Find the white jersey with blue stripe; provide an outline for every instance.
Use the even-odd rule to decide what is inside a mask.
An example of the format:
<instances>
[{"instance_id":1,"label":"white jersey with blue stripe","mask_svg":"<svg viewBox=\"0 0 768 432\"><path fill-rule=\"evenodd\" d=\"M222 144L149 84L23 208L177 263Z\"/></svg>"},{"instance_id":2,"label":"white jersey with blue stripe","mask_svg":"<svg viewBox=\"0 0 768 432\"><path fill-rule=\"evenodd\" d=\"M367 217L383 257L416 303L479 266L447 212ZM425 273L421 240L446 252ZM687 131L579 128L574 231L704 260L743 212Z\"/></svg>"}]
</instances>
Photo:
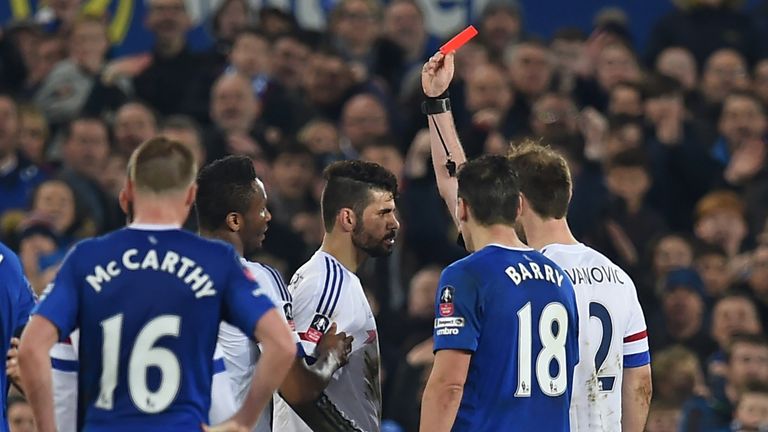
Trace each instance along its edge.
<instances>
[{"instance_id":1,"label":"white jersey with blue stripe","mask_svg":"<svg viewBox=\"0 0 768 432\"><path fill-rule=\"evenodd\" d=\"M376 432L380 431L381 403L379 374L380 362L376 323L365 293L357 276L329 254L320 249L294 275L288 287L293 301L293 315L304 353L310 357L315 356L317 343L334 321L338 330L354 337L348 364L335 373L330 383L316 403L319 416L306 423L280 398L276 399L274 430L292 432L344 432L355 431Z\"/></svg>"},{"instance_id":2,"label":"white jersey with blue stripe","mask_svg":"<svg viewBox=\"0 0 768 432\"><path fill-rule=\"evenodd\" d=\"M553 244L543 247L541 252L561 267L574 285L579 316L579 345L580 361L575 368L570 413L572 431L620 431L622 411L622 383L623 369L643 366L650 363L650 358L645 319L638 298L635 286L627 274L602 254L582 244L569 245Z\"/></svg>"},{"instance_id":3,"label":"white jersey with blue stripe","mask_svg":"<svg viewBox=\"0 0 768 432\"><path fill-rule=\"evenodd\" d=\"M221 323L219 333L219 344L222 348L223 356L234 394L236 406L241 406L248 392L255 366L260 354L259 346L253 342L237 328L226 323ZM293 321L291 309L291 297L283 280L278 271L271 267L266 265L241 259L243 266L247 268L260 287L273 303L280 314L285 318L289 325L293 330ZM273 403L270 403L263 411L253 431L258 432L272 432ZM298 335L294 338L298 343Z\"/></svg>"}]
</instances>

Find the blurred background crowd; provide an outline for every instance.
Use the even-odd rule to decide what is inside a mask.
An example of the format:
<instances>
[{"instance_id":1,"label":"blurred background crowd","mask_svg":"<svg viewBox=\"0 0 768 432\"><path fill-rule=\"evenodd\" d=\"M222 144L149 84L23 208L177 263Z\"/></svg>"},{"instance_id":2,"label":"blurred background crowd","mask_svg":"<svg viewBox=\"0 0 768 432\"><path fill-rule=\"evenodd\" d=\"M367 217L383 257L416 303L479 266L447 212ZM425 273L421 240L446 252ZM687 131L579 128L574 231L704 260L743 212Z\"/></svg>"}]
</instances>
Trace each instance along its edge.
<instances>
[{"instance_id":1,"label":"blurred background crowd","mask_svg":"<svg viewBox=\"0 0 768 432\"><path fill-rule=\"evenodd\" d=\"M228 154L249 155L266 186L272 219L262 253L248 258L275 265L287 279L319 246L323 233L318 204L322 169L332 161L354 158L377 162L397 174L401 191L398 205L402 231L391 257L369 261L359 273L378 320L382 353L385 431L416 431L421 393L432 359L431 337L435 292L442 267L466 253L454 243L457 235L434 182L419 77L422 64L464 21L437 34L427 29L431 0L299 0L281 8L240 0L208 2L203 27L193 25L191 0L138 0L135 11L108 7L110 1L52 0L39 4L16 0L8 2L18 17L2 24L0 43L0 239L18 251L28 278L39 294L52 279L64 254L76 241L121 227L126 220L117 203L128 155L144 140L161 133L193 148L201 165ZM654 395L647 431L768 430L768 346L764 330L768 324L768 111L768 4L746 5L738 0L677 0L659 13L641 41L634 35L628 14L615 6L598 11L590 28L563 26L544 39L526 24L525 5L512 0L487 0L471 20L481 34L456 54L456 78L450 89L454 118L468 156L505 152L512 141L530 136L565 153L575 184L568 219L577 237L607 255L632 276L645 311L653 357ZM34 431L28 406L16 397L8 407L12 431ZM291 13L310 4L320 3L328 14L314 20ZM136 13L137 37L126 39L136 29L115 25L119 18ZM194 231L197 221L192 216L185 226Z\"/></svg>"}]
</instances>

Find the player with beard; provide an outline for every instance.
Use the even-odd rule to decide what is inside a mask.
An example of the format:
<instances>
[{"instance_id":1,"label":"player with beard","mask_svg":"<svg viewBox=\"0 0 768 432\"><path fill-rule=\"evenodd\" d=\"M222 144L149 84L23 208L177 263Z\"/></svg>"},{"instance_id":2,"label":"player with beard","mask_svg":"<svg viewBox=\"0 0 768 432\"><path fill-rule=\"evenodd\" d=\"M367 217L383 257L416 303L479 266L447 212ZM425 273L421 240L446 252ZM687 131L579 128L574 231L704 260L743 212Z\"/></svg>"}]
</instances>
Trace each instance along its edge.
<instances>
[{"instance_id":1,"label":"player with beard","mask_svg":"<svg viewBox=\"0 0 768 432\"><path fill-rule=\"evenodd\" d=\"M252 160L245 156L229 156L205 166L198 175L196 204L201 236L221 240L232 245L241 257L241 261L293 329L293 319L291 297L278 271L269 266L243 258L261 249L271 215L267 207L267 197L262 182L257 178ZM293 367L281 387L281 394L293 405L300 406L314 401L327 386L334 372L344 364L351 349L352 337L347 337L343 332L336 335L334 323L318 344L318 359L310 366L304 361L301 349ZM219 343L222 347L227 371L231 379L237 407L241 405L247 393L255 366L261 353L258 345L251 342L238 328L222 322L219 333ZM267 432L272 430L272 406L271 402L263 412L254 431ZM299 336L294 333L296 342Z\"/></svg>"},{"instance_id":2,"label":"player with beard","mask_svg":"<svg viewBox=\"0 0 768 432\"><path fill-rule=\"evenodd\" d=\"M377 164L353 160L333 163L323 172L326 182L321 201L325 232L321 248L294 275L289 285L289 290L293 298L294 321L305 353L310 356L317 356L317 343L332 321L336 322L341 330L354 337L349 363L340 369L328 387L312 405L293 410L280 400L276 404L274 430L287 431L341 432L352 431L378 432L380 428L381 406L379 371L380 362L376 323L361 284L355 273L366 258L386 256L392 252L399 225L395 215L395 199L397 195L397 181L393 174Z\"/></svg>"},{"instance_id":3,"label":"player with beard","mask_svg":"<svg viewBox=\"0 0 768 432\"><path fill-rule=\"evenodd\" d=\"M574 373L574 385L570 411L572 431L614 430L644 431L651 395L651 373L646 324L633 282L625 272L603 255L581 243L572 235L566 217L572 190L571 176L567 163L561 155L546 147L530 142L513 147L508 157L520 180L522 207L516 228L521 239L560 266L572 282L575 290L579 317L579 352L581 360ZM422 84L427 100L424 104L424 112L429 115L431 151L439 191L449 208L455 209L459 185L452 173L453 167L463 164L466 158L456 132L446 91L454 73L453 54L445 56L438 53L425 64L422 73ZM458 218L454 213L454 222L460 227Z\"/></svg>"}]
</instances>

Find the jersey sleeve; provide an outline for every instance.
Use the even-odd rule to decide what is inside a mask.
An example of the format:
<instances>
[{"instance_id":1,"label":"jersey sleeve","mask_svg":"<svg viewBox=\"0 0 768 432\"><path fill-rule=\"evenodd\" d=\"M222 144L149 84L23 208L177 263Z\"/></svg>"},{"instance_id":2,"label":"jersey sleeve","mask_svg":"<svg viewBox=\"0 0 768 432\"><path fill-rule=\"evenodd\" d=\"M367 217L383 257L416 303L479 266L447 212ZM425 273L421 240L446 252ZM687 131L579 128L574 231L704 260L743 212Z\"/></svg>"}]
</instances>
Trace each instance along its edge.
<instances>
[{"instance_id":1,"label":"jersey sleeve","mask_svg":"<svg viewBox=\"0 0 768 432\"><path fill-rule=\"evenodd\" d=\"M436 309L433 333L434 335L434 351L446 349L464 350L473 352L477 349L480 333L480 320L481 306L477 283L461 268L454 266L449 266L442 273L436 297L435 307Z\"/></svg>"},{"instance_id":2,"label":"jersey sleeve","mask_svg":"<svg viewBox=\"0 0 768 432\"><path fill-rule=\"evenodd\" d=\"M332 322L336 322L338 331L354 332L355 329L350 328L355 316L356 311L337 307L340 300L342 288L348 278L341 266L334 261L326 257L323 262L323 267L322 271L313 272L300 279L292 291L291 311L286 311L293 316L294 324L300 340L303 351L306 357L315 357L316 346L323 334L329 329Z\"/></svg>"},{"instance_id":3,"label":"jersey sleeve","mask_svg":"<svg viewBox=\"0 0 768 432\"><path fill-rule=\"evenodd\" d=\"M53 323L58 328L60 341L64 341L77 326L79 311L79 286L78 281L84 279L76 274L76 258L79 250L76 245L69 253L63 261L52 284L47 289L43 299L32 313L44 317Z\"/></svg>"},{"instance_id":4,"label":"jersey sleeve","mask_svg":"<svg viewBox=\"0 0 768 432\"><path fill-rule=\"evenodd\" d=\"M640 367L651 363L646 323L642 309L640 305L634 285L632 284L631 288L632 292L628 303L628 321L625 334L623 340L623 364L625 368L631 368Z\"/></svg>"},{"instance_id":5,"label":"jersey sleeve","mask_svg":"<svg viewBox=\"0 0 768 432\"><path fill-rule=\"evenodd\" d=\"M260 287L251 274L239 261L233 249L231 252L231 257L228 263L228 278L223 297L223 319L227 322L238 328L249 338L253 338L254 332L258 322L264 314L274 307L264 290Z\"/></svg>"},{"instance_id":6,"label":"jersey sleeve","mask_svg":"<svg viewBox=\"0 0 768 432\"><path fill-rule=\"evenodd\" d=\"M19 305L18 313L15 320L15 328L23 327L27 323L32 312L35 306L35 296L31 286L26 277L22 276L22 281L21 288L19 291L19 296L16 303Z\"/></svg>"}]
</instances>

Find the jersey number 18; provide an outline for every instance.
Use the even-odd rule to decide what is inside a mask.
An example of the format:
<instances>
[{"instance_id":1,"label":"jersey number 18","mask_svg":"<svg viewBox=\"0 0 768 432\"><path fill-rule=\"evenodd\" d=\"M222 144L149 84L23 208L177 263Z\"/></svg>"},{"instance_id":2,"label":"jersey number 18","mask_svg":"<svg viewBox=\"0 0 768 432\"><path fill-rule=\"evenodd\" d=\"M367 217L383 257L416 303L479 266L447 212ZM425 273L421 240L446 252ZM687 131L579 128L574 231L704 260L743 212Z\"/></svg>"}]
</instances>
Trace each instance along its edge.
<instances>
[{"instance_id":1,"label":"jersey number 18","mask_svg":"<svg viewBox=\"0 0 768 432\"><path fill-rule=\"evenodd\" d=\"M568 322L567 310L561 303L550 303L542 311L539 318L538 332L542 347L536 358L536 378L541 392L547 396L554 397L562 395L565 391L567 386L566 361L566 350L565 346L567 334ZM531 368L533 359L532 346L532 320L531 303L529 302L517 312L518 320L518 383L515 397L530 397L532 381L531 376ZM557 376L553 377L550 371L550 365L553 360L557 363ZM557 322L557 329L552 327Z\"/></svg>"},{"instance_id":2,"label":"jersey number 18","mask_svg":"<svg viewBox=\"0 0 768 432\"><path fill-rule=\"evenodd\" d=\"M173 315L162 315L151 320L139 331L130 354L128 368L128 389L132 402L140 411L151 414L163 411L173 402L179 390L181 374L180 364L175 354L166 348L154 346L158 339L168 336L179 337L181 317ZM117 314L101 322L103 333L103 344L102 348L103 366L100 381L100 392L95 404L98 409L113 410L113 398L118 379L118 364L123 318L123 314ZM162 375L159 387L154 391L148 388L146 379L148 369L153 366L159 368Z\"/></svg>"}]
</instances>

